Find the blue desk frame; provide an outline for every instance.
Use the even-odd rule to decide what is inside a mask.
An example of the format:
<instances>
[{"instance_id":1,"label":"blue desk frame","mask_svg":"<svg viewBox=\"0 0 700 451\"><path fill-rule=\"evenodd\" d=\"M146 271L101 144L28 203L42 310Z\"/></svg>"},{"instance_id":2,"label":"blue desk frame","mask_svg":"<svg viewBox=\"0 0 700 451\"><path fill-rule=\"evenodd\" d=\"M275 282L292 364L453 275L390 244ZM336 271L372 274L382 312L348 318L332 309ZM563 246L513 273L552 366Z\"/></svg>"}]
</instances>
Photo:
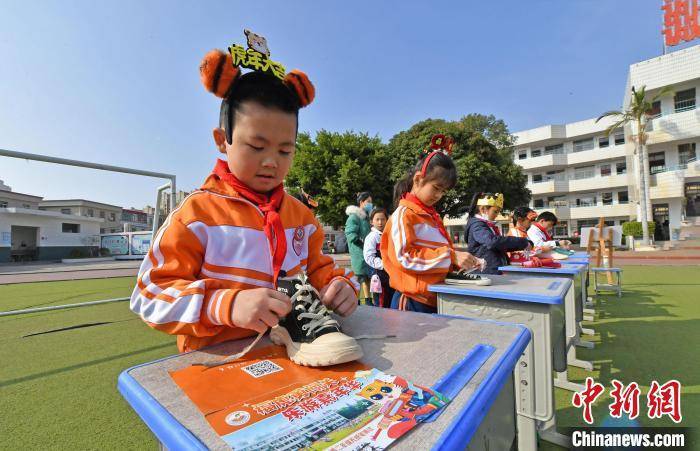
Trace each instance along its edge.
<instances>
[{"instance_id":1,"label":"blue desk frame","mask_svg":"<svg viewBox=\"0 0 700 451\"><path fill-rule=\"evenodd\" d=\"M530 342L531 334L527 328L516 324L488 321L483 321L466 318L441 315L434 316L512 327L517 327L520 331L498 360L492 364L490 371L449 425L435 441L433 450L461 450L470 442L501 391L512 376L516 363ZM117 389L167 450L207 450L206 446L183 425L176 418L130 375L133 370L183 356L181 354L138 365L125 370L118 376ZM454 376L454 368L440 379L443 384L447 378ZM471 368L463 365L459 371L476 371L480 368ZM408 443L410 436L399 441L395 446ZM384 309L377 309L378 313ZM370 309L374 307L364 307Z\"/></svg>"}]
</instances>

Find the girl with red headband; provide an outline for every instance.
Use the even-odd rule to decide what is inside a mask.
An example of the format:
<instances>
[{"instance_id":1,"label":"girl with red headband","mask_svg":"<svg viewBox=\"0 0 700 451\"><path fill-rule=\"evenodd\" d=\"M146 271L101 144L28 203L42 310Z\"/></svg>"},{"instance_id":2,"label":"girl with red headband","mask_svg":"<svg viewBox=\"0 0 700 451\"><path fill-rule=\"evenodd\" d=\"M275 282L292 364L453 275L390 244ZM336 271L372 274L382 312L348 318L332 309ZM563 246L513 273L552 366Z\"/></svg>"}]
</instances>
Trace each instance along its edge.
<instances>
[{"instance_id":1,"label":"girl with red headband","mask_svg":"<svg viewBox=\"0 0 700 451\"><path fill-rule=\"evenodd\" d=\"M442 219L434 207L449 189L453 188L457 181L457 170L450 156L452 141L442 135L436 135L431 142L431 151L414 166L396 185L394 191L394 201L397 208L387 222L380 247L385 269L389 275L391 285L395 290L391 306L403 310L430 313L437 313L437 296L427 290L429 285L443 282L450 271L457 268L470 269L478 265L478 260L468 253L455 250L452 241L443 224Z\"/></svg>"}]
</instances>

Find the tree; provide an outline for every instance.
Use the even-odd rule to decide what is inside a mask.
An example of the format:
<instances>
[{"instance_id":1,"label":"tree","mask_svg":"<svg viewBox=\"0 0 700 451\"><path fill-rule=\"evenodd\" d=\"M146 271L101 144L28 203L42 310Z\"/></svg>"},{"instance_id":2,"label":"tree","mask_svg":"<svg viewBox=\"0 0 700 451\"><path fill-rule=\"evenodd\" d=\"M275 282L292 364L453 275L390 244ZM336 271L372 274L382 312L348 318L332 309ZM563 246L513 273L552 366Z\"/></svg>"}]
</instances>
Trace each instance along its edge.
<instances>
[{"instance_id":1,"label":"tree","mask_svg":"<svg viewBox=\"0 0 700 451\"><path fill-rule=\"evenodd\" d=\"M471 114L457 121L447 121L439 119L429 119L419 122L406 131L401 132L392 137L385 150L390 155L386 158L391 161L391 180L396 181L402 177L416 164L434 134L441 133L448 135L455 140L452 156L457 168L458 176L457 185L445 195L438 208L444 214L455 217L466 213L473 194L477 192L500 192L504 194L507 208L528 203L530 198L530 192L526 187L527 177L513 161L511 148L513 141L504 122L491 116Z\"/></svg>"},{"instance_id":2,"label":"tree","mask_svg":"<svg viewBox=\"0 0 700 451\"><path fill-rule=\"evenodd\" d=\"M345 210L347 206L356 204L356 194L362 191L371 191L374 205L390 207L392 183L387 176L389 163L386 159L387 155L383 150L384 145L378 137L371 137L365 133L346 132L340 133L322 130L317 133L315 140L307 133L299 134L294 162L285 183L291 193L301 188L319 203L316 213L324 223L336 227L344 225L346 221Z\"/></svg>"},{"instance_id":3,"label":"tree","mask_svg":"<svg viewBox=\"0 0 700 451\"><path fill-rule=\"evenodd\" d=\"M649 183L650 179L649 161L646 145L647 136L646 129L648 116L652 108L653 103L671 91L666 87L650 99L646 95L646 86L641 86L638 91L633 85L630 104L626 110L617 110L607 111L597 118L596 122L608 117L615 118L615 122L605 130L608 136L617 129L629 124L636 128L637 134L630 137L635 143L634 154L638 157L639 189L638 197L640 208L640 221L642 225L642 245L650 246L650 236L648 224L651 214L651 204Z\"/></svg>"}]
</instances>

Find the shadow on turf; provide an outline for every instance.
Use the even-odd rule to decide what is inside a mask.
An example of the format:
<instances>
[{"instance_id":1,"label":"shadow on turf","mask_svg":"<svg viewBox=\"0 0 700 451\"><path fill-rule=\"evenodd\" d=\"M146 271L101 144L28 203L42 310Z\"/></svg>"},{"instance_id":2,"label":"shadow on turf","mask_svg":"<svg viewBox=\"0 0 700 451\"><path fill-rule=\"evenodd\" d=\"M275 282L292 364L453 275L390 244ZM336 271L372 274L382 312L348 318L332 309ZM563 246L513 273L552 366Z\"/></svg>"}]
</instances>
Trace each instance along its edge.
<instances>
[{"instance_id":1,"label":"shadow on turf","mask_svg":"<svg viewBox=\"0 0 700 451\"><path fill-rule=\"evenodd\" d=\"M140 349L132 352L124 353L108 357L93 360L86 362L61 368L57 368L46 372L38 373L4 381L0 381L0 387L5 387L17 384L71 371L120 359L168 347L174 347L174 342L169 342L158 345Z\"/></svg>"},{"instance_id":2,"label":"shadow on turf","mask_svg":"<svg viewBox=\"0 0 700 451\"><path fill-rule=\"evenodd\" d=\"M48 334L65 331L78 329L97 326L103 325L110 324L117 322L130 321L128 320L124 320L122 321L111 321L91 323L87 323L70 326L62 328L39 332L28 334L21 337L22 338L26 338L35 336Z\"/></svg>"},{"instance_id":3,"label":"shadow on turf","mask_svg":"<svg viewBox=\"0 0 700 451\"><path fill-rule=\"evenodd\" d=\"M661 383L677 378L683 385L700 385L700 374L697 363L695 347L691 343L696 340L700 330L700 319L689 320L658 320L640 321L628 320L596 324L595 328L600 337L600 343L595 349L578 351L582 359L590 358L601 370L600 380L607 382L614 378L626 384L633 381L647 387L654 379Z\"/></svg>"},{"instance_id":4,"label":"shadow on turf","mask_svg":"<svg viewBox=\"0 0 700 451\"><path fill-rule=\"evenodd\" d=\"M640 290L630 290L628 289L623 291L623 295L619 298L613 295L600 295L596 296L595 305L598 320L605 319L630 318L659 317L676 317L668 311L668 307L676 307L676 305L667 303L663 304L658 302L658 294L652 291Z\"/></svg>"}]
</instances>

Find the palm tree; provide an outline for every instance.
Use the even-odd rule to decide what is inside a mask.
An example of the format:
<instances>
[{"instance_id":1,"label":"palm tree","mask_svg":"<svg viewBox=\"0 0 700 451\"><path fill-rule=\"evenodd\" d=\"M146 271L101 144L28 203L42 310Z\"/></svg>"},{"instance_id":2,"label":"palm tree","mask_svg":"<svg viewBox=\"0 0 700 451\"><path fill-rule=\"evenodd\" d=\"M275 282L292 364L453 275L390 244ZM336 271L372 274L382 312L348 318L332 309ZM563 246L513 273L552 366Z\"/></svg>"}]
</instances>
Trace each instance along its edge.
<instances>
[{"instance_id":1,"label":"palm tree","mask_svg":"<svg viewBox=\"0 0 700 451\"><path fill-rule=\"evenodd\" d=\"M669 88L664 88L651 99L647 98L645 86L641 86L638 91L633 85L630 106L625 110L619 110L607 111L597 118L596 123L606 117L613 117L617 120L605 130L608 136L617 129L629 124L636 125L637 135L631 135L636 147L633 154L637 155L639 166L639 199L642 228L643 232L642 245L646 246L650 245L648 221L651 214L651 202L649 192L649 161L646 146L647 135L646 130L648 116L654 102L670 92Z\"/></svg>"}]
</instances>

